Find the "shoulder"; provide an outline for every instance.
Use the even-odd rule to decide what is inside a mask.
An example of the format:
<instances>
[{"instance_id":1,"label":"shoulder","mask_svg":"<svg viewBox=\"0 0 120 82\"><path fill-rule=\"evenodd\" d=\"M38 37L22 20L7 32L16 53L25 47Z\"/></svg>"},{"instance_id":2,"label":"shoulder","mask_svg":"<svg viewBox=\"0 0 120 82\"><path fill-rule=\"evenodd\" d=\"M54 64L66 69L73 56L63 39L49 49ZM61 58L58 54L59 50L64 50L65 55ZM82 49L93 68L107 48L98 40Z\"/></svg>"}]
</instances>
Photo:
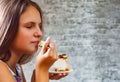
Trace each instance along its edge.
<instances>
[{"instance_id":1,"label":"shoulder","mask_svg":"<svg viewBox=\"0 0 120 82\"><path fill-rule=\"evenodd\" d=\"M15 82L13 77L7 66L4 62L0 60L0 82ZM8 77L7 78L7 79L4 78Z\"/></svg>"},{"instance_id":2,"label":"shoulder","mask_svg":"<svg viewBox=\"0 0 120 82\"><path fill-rule=\"evenodd\" d=\"M7 65L1 60L0 61L0 69L4 69L2 68L7 69Z\"/></svg>"},{"instance_id":3,"label":"shoulder","mask_svg":"<svg viewBox=\"0 0 120 82\"><path fill-rule=\"evenodd\" d=\"M0 60L0 77L2 73L3 74L9 72L9 70L7 66L4 62Z\"/></svg>"}]
</instances>

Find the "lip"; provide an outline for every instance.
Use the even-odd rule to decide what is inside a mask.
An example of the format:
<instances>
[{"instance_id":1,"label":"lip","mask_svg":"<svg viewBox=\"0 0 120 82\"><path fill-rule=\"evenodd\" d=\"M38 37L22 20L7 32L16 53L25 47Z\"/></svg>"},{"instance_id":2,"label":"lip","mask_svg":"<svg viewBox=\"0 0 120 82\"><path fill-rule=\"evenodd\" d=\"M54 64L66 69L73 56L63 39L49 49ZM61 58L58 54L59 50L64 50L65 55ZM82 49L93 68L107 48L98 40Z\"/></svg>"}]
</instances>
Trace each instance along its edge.
<instances>
[{"instance_id":1,"label":"lip","mask_svg":"<svg viewBox=\"0 0 120 82\"><path fill-rule=\"evenodd\" d=\"M40 41L31 41L32 44L36 46L38 46L39 42Z\"/></svg>"}]
</instances>

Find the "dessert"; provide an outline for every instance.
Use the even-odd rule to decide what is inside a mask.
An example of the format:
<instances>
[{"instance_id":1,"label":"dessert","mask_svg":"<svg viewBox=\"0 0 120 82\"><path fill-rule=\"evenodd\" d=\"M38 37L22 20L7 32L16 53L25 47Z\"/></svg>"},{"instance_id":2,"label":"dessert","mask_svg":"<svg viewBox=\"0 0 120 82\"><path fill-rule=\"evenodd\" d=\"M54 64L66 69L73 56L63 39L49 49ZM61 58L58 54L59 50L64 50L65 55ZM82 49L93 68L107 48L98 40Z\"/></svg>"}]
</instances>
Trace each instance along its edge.
<instances>
[{"instance_id":1,"label":"dessert","mask_svg":"<svg viewBox=\"0 0 120 82\"><path fill-rule=\"evenodd\" d=\"M63 54L59 55L59 56L58 60L54 63L53 68L54 66L54 71L60 72L69 71L70 69L70 67L68 65L68 60L67 62L68 59L66 54Z\"/></svg>"},{"instance_id":2,"label":"dessert","mask_svg":"<svg viewBox=\"0 0 120 82\"><path fill-rule=\"evenodd\" d=\"M43 46L44 42L45 41L40 41L38 45L41 47Z\"/></svg>"},{"instance_id":3,"label":"dessert","mask_svg":"<svg viewBox=\"0 0 120 82\"><path fill-rule=\"evenodd\" d=\"M58 60L54 63L53 68L54 71L59 72L70 71L70 67L68 65L68 58L66 54L62 54L58 55ZM44 41L40 41L39 44L40 47L42 47L44 43Z\"/></svg>"}]
</instances>

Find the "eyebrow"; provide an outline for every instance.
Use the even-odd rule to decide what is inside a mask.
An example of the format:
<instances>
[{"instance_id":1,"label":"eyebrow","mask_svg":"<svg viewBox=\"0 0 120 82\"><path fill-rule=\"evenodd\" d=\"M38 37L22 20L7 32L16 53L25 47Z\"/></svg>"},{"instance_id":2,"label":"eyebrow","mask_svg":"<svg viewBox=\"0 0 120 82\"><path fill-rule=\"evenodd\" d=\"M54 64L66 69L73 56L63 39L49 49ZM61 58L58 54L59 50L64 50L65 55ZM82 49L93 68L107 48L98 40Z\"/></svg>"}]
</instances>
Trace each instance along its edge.
<instances>
[{"instance_id":1,"label":"eyebrow","mask_svg":"<svg viewBox=\"0 0 120 82\"><path fill-rule=\"evenodd\" d=\"M34 25L35 23L36 25L36 23L32 21L28 21L30 22L26 22L22 24L29 24L30 23ZM41 21L39 24L42 25Z\"/></svg>"}]
</instances>

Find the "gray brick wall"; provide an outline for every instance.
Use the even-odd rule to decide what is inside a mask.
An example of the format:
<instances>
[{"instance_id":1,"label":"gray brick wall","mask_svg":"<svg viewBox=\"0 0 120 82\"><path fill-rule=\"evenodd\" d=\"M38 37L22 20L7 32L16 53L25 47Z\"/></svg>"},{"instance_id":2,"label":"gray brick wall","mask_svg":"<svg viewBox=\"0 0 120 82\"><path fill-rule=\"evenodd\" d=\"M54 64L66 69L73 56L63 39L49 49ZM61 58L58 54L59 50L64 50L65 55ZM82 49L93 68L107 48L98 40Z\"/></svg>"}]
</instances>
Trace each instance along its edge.
<instances>
[{"instance_id":1,"label":"gray brick wall","mask_svg":"<svg viewBox=\"0 0 120 82\"><path fill-rule=\"evenodd\" d=\"M68 76L58 81L52 81L52 80L49 82L120 82L120 0L36 0L34 1L38 2L41 7L43 11L44 29L44 35L43 39L44 39L49 36L50 36L52 41L56 42L56 45L58 53L66 53L68 56L70 65L73 70ZM29 79L31 72L34 67L34 63L35 59L33 59L33 61L23 66L26 76L28 82L30 82L30 79Z\"/></svg>"}]
</instances>

